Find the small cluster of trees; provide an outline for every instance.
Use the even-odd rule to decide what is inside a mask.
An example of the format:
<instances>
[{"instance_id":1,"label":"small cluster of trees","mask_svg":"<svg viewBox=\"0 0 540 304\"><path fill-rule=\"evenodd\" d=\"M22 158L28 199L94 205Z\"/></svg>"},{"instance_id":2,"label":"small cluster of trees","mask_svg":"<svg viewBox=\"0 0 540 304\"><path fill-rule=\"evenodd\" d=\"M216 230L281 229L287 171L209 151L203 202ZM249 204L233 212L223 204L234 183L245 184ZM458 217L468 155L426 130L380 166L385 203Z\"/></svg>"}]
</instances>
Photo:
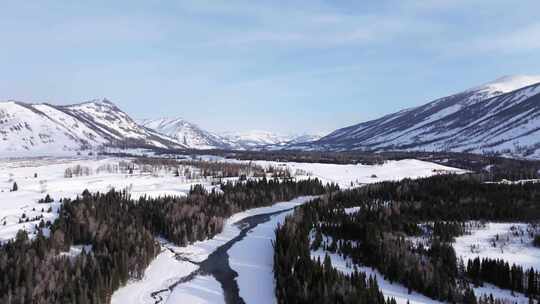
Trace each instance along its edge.
<instances>
[{"instance_id":1,"label":"small cluster of trees","mask_svg":"<svg viewBox=\"0 0 540 304\"><path fill-rule=\"evenodd\" d=\"M466 269L466 273L475 285L480 285L484 282L490 283L501 288L528 294L530 296L537 296L540 292L540 274L532 268L524 271L522 267L515 264L511 265L507 262L501 259L493 259L485 258L481 259L477 257L473 260L468 261Z\"/></svg>"},{"instance_id":2,"label":"small cluster of trees","mask_svg":"<svg viewBox=\"0 0 540 304\"><path fill-rule=\"evenodd\" d=\"M184 160L179 162L182 166L187 166L197 168L200 170L202 176L215 177L238 177L242 176L251 177L262 177L266 176L264 168L255 164L251 163L234 163L211 161L188 160Z\"/></svg>"},{"instance_id":3,"label":"small cluster of trees","mask_svg":"<svg viewBox=\"0 0 540 304\"><path fill-rule=\"evenodd\" d=\"M117 163L110 163L104 164L98 167L97 169L97 173L103 173L101 172L110 173L120 173L125 174L127 173L132 174L134 169L134 165L132 162L126 161L120 161Z\"/></svg>"},{"instance_id":4,"label":"small cluster of trees","mask_svg":"<svg viewBox=\"0 0 540 304\"><path fill-rule=\"evenodd\" d=\"M536 235L535 234L533 241L533 245L536 247L540 247L540 234Z\"/></svg>"},{"instance_id":5,"label":"small cluster of trees","mask_svg":"<svg viewBox=\"0 0 540 304\"><path fill-rule=\"evenodd\" d=\"M43 215L36 216L31 218L29 217L24 213L23 213L19 219L19 223L35 221L42 219L43 219Z\"/></svg>"},{"instance_id":6,"label":"small cluster of trees","mask_svg":"<svg viewBox=\"0 0 540 304\"><path fill-rule=\"evenodd\" d=\"M44 203L42 204L50 203L54 202L54 200L48 193L45 197L45 198L38 200L38 203Z\"/></svg>"},{"instance_id":7,"label":"small cluster of trees","mask_svg":"<svg viewBox=\"0 0 540 304\"><path fill-rule=\"evenodd\" d=\"M67 178L77 177L84 176L88 176L92 174L92 170L90 167L78 165L74 165L76 166L66 168L64 172L64 177Z\"/></svg>"}]
</instances>

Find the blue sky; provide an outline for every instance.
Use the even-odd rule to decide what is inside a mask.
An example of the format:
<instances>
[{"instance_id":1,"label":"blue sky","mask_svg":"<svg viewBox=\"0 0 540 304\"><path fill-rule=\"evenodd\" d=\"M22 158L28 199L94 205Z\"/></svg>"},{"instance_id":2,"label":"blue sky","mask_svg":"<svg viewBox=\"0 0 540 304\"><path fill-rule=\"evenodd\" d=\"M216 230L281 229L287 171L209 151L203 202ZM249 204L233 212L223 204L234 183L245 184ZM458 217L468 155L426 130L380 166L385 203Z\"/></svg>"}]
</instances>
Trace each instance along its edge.
<instances>
[{"instance_id":1,"label":"blue sky","mask_svg":"<svg viewBox=\"0 0 540 304\"><path fill-rule=\"evenodd\" d=\"M286 133L329 131L432 100L510 74L540 74L540 1L485 0L307 1L212 1L198 0L176 1L1 1L0 10L0 98L36 102L47 101L59 104L73 103L106 96L134 117L147 118L166 116L181 116L213 131L235 131L249 129L260 129Z\"/></svg>"}]
</instances>

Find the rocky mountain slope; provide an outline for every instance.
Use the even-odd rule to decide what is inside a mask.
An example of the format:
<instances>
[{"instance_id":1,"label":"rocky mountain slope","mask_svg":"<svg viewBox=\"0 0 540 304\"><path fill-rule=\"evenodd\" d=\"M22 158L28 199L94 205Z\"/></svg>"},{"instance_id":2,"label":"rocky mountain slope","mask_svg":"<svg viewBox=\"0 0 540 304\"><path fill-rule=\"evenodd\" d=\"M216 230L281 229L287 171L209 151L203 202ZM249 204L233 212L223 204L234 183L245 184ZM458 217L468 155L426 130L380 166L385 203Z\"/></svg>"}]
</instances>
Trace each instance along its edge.
<instances>
[{"instance_id":1,"label":"rocky mountain slope","mask_svg":"<svg viewBox=\"0 0 540 304\"><path fill-rule=\"evenodd\" d=\"M148 147L171 148L182 148L183 146L172 139L139 125L125 113L107 99L91 101L79 104L64 106L53 105L45 103L41 104L33 104L14 101L0 102L0 156L7 157L50 155L70 155L78 151L104 146L123 147Z\"/></svg>"},{"instance_id":2,"label":"rocky mountain slope","mask_svg":"<svg viewBox=\"0 0 540 304\"><path fill-rule=\"evenodd\" d=\"M490 152L526 157L540 157L540 77L532 76L507 76L481 86L450 96L439 99L419 107L408 109L373 120L337 130L315 142L293 145L288 148L313 150L317 149L338 151L343 150L370 150L374 151L395 150L445 151Z\"/></svg>"}]
</instances>

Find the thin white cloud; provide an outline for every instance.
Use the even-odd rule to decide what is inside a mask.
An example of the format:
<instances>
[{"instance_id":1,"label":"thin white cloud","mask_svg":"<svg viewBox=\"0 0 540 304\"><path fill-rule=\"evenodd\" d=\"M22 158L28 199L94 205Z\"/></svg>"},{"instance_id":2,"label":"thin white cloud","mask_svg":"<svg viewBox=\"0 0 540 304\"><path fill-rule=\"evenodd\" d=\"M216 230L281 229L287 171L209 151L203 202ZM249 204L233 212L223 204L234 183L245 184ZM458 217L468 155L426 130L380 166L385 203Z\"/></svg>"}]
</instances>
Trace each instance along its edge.
<instances>
[{"instance_id":1,"label":"thin white cloud","mask_svg":"<svg viewBox=\"0 0 540 304\"><path fill-rule=\"evenodd\" d=\"M32 20L22 23L12 16L0 13L0 26L12 29L0 32L0 40L9 43L8 48L40 48L59 49L69 47L97 47L109 44L140 43L149 43L165 39L169 30L157 20L145 18L141 15L119 16L101 16L97 15L77 16L63 16L55 19L50 15L49 19L39 20Z\"/></svg>"},{"instance_id":2,"label":"thin white cloud","mask_svg":"<svg viewBox=\"0 0 540 304\"><path fill-rule=\"evenodd\" d=\"M497 36L478 42L478 47L496 51L507 52L536 51L540 49L540 23L534 23L522 28L509 32L500 34Z\"/></svg>"},{"instance_id":3,"label":"thin white cloud","mask_svg":"<svg viewBox=\"0 0 540 304\"><path fill-rule=\"evenodd\" d=\"M244 30L218 32L214 35L210 35L204 42L187 44L183 47L206 47L210 46L243 47L253 47L257 48L266 46L277 47L290 47L311 48L367 45L394 41L399 38L411 38L415 37L432 35L442 30L440 26L422 21L409 18L402 18L370 16L354 16L326 15L314 15L310 18L306 18L285 24L260 26Z\"/></svg>"},{"instance_id":4,"label":"thin white cloud","mask_svg":"<svg viewBox=\"0 0 540 304\"><path fill-rule=\"evenodd\" d=\"M510 30L492 33L479 37L475 37L467 39L463 39L463 41L451 42L443 46L447 50L443 51L448 55L455 55L468 56L480 54L514 54L526 52L536 51L540 50L540 23L533 23Z\"/></svg>"}]
</instances>

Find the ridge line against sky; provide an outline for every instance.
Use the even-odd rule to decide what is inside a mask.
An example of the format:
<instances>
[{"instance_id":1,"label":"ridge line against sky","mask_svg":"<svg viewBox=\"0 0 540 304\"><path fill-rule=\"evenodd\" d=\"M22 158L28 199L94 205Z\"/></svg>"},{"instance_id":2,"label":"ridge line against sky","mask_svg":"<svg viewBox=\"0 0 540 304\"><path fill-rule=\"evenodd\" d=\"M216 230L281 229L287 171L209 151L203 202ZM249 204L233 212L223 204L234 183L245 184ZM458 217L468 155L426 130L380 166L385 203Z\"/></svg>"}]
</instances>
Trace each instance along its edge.
<instances>
[{"instance_id":1,"label":"ridge line against sky","mask_svg":"<svg viewBox=\"0 0 540 304\"><path fill-rule=\"evenodd\" d=\"M540 8L539 2L526 0L515 3L500 0L488 1L471 0L383 1L364 3L357 1L211 1L202 0L172 1L38 1L0 3L0 64L2 71L0 82L0 99L69 104L100 97L108 98L133 117L179 116L211 131L240 131L248 129L262 129L282 133L296 133L329 131L411 107L464 90L509 74L540 74L540 24L535 15Z\"/></svg>"}]
</instances>

